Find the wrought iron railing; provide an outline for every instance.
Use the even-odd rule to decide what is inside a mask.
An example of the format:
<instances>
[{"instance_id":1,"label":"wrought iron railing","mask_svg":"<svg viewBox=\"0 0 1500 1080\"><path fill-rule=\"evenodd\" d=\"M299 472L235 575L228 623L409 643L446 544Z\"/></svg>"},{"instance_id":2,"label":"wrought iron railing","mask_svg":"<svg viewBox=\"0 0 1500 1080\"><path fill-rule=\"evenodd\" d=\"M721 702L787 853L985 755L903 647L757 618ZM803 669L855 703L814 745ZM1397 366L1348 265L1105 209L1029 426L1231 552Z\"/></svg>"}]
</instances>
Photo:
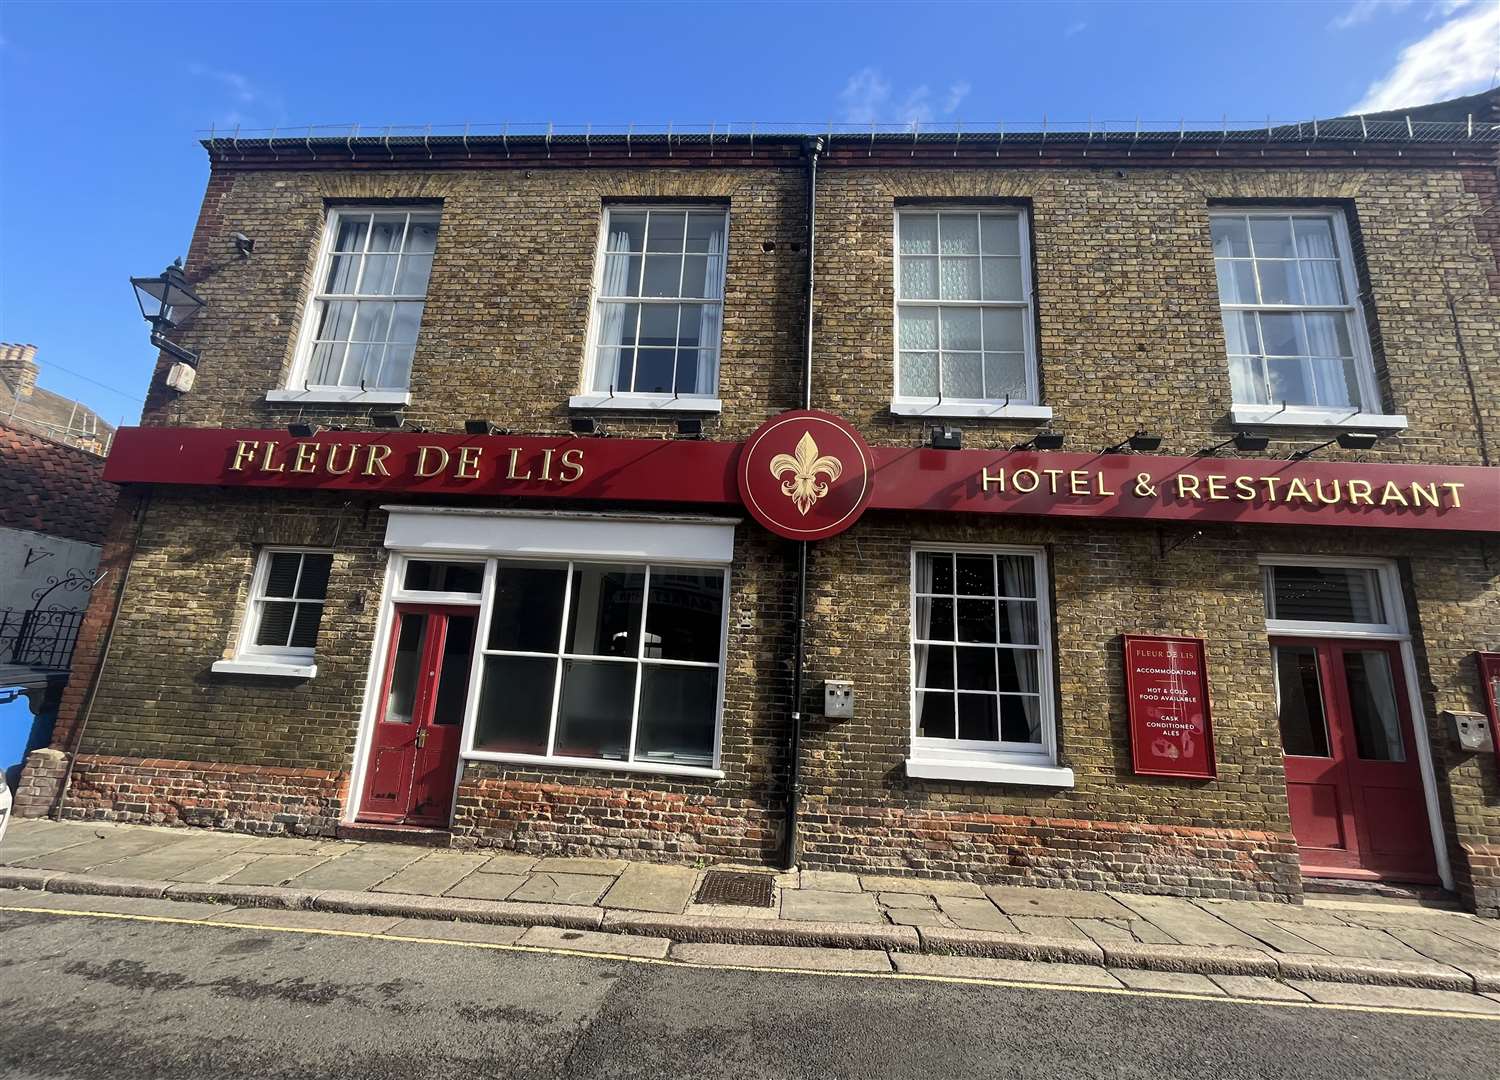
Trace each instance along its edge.
<instances>
[{"instance_id":1,"label":"wrought iron railing","mask_svg":"<svg viewBox=\"0 0 1500 1080\"><path fill-rule=\"evenodd\" d=\"M84 610L70 610L0 609L0 665L11 665L45 671L68 671Z\"/></svg>"}]
</instances>

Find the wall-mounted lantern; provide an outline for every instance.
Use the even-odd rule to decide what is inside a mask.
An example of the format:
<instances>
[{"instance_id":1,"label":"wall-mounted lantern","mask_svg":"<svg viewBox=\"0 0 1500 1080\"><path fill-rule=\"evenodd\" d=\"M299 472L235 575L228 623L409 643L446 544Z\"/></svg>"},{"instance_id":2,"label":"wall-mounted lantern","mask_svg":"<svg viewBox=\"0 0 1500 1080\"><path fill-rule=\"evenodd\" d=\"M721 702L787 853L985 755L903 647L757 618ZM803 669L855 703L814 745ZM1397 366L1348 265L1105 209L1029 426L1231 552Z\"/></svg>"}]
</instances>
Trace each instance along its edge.
<instances>
[{"instance_id":1,"label":"wall-mounted lantern","mask_svg":"<svg viewBox=\"0 0 1500 1080\"><path fill-rule=\"evenodd\" d=\"M167 385L179 391L191 390L199 355L168 340L164 332L176 328L205 306L206 302L190 289L179 258L157 277L130 278L143 316L152 328L150 338L152 344L173 357L175 361L167 376Z\"/></svg>"}]
</instances>

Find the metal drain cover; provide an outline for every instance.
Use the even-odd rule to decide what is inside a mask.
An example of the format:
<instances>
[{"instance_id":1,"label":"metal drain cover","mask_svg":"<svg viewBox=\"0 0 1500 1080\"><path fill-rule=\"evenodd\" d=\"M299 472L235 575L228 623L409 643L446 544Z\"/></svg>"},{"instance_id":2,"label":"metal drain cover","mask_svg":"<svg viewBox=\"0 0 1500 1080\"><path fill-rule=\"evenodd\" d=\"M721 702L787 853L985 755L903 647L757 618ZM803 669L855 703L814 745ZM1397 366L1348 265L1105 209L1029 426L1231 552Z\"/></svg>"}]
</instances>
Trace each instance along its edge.
<instances>
[{"instance_id":1,"label":"metal drain cover","mask_svg":"<svg viewBox=\"0 0 1500 1080\"><path fill-rule=\"evenodd\" d=\"M775 876L765 873L718 870L706 871L695 901L702 904L728 905L754 907L771 907L774 902L773 886Z\"/></svg>"}]
</instances>

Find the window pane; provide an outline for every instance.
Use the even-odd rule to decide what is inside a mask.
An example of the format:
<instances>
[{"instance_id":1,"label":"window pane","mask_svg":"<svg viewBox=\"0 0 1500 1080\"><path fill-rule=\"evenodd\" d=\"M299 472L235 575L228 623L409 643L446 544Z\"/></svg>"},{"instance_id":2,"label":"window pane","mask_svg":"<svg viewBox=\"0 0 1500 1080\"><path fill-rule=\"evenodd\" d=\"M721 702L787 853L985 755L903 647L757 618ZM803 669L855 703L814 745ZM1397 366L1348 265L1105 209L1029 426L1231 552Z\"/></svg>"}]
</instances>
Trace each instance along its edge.
<instances>
[{"instance_id":1,"label":"window pane","mask_svg":"<svg viewBox=\"0 0 1500 1080\"><path fill-rule=\"evenodd\" d=\"M1027 742L1037 744L1042 742L1040 719L1040 699L1032 696L1022 696L1002 695L999 699L1001 714L1001 739L1010 742Z\"/></svg>"},{"instance_id":2,"label":"window pane","mask_svg":"<svg viewBox=\"0 0 1500 1080\"><path fill-rule=\"evenodd\" d=\"M600 319L599 342L601 346L634 345L641 304L604 303L600 305Z\"/></svg>"},{"instance_id":3,"label":"window pane","mask_svg":"<svg viewBox=\"0 0 1500 1080\"><path fill-rule=\"evenodd\" d=\"M1221 314L1229 353L1235 355L1256 354L1260 352L1259 336L1255 314L1251 312L1226 311Z\"/></svg>"},{"instance_id":4,"label":"window pane","mask_svg":"<svg viewBox=\"0 0 1500 1080\"><path fill-rule=\"evenodd\" d=\"M649 255L645 256L645 267L641 295L649 297L676 297L682 294L680 290L683 264L681 255Z\"/></svg>"},{"instance_id":5,"label":"window pane","mask_svg":"<svg viewBox=\"0 0 1500 1080\"><path fill-rule=\"evenodd\" d=\"M984 308L983 315L984 350L994 352L1020 352L1024 350L1024 311L1016 308Z\"/></svg>"},{"instance_id":6,"label":"window pane","mask_svg":"<svg viewBox=\"0 0 1500 1080\"><path fill-rule=\"evenodd\" d=\"M916 648L916 685L918 689L952 689L954 682L955 648L950 645L936 645L918 644ZM977 650L988 653L989 650Z\"/></svg>"},{"instance_id":7,"label":"window pane","mask_svg":"<svg viewBox=\"0 0 1500 1080\"><path fill-rule=\"evenodd\" d=\"M1263 404L1270 403L1260 360L1256 357L1230 357L1229 363L1233 402L1241 404Z\"/></svg>"},{"instance_id":8,"label":"window pane","mask_svg":"<svg viewBox=\"0 0 1500 1080\"><path fill-rule=\"evenodd\" d=\"M1024 600L1000 601L999 610L999 640L1008 644L1039 645L1037 618L1037 606L1035 602Z\"/></svg>"},{"instance_id":9,"label":"window pane","mask_svg":"<svg viewBox=\"0 0 1500 1080\"><path fill-rule=\"evenodd\" d=\"M327 553L306 553L301 556L302 562L301 572L296 589L296 596L301 599L323 600L326 595L327 585L331 569L332 555Z\"/></svg>"},{"instance_id":10,"label":"window pane","mask_svg":"<svg viewBox=\"0 0 1500 1080\"><path fill-rule=\"evenodd\" d=\"M981 251L987 255L1020 255L1020 232L1019 215L1006 215L984 214L981 220Z\"/></svg>"},{"instance_id":11,"label":"window pane","mask_svg":"<svg viewBox=\"0 0 1500 1080\"><path fill-rule=\"evenodd\" d=\"M409 380L414 354L414 347L410 345L393 345L386 346L384 358L373 381L369 385L373 388L404 388L409 385Z\"/></svg>"},{"instance_id":12,"label":"window pane","mask_svg":"<svg viewBox=\"0 0 1500 1080\"><path fill-rule=\"evenodd\" d=\"M996 626L995 622L996 606L994 600L961 599L957 600L957 620L958 640L964 642L993 643L996 639Z\"/></svg>"},{"instance_id":13,"label":"window pane","mask_svg":"<svg viewBox=\"0 0 1500 1080\"><path fill-rule=\"evenodd\" d=\"M983 266L983 298L987 300L998 300L1019 301L1025 299L1022 284L1022 271L1020 259L1011 257L986 257L982 260Z\"/></svg>"},{"instance_id":14,"label":"window pane","mask_svg":"<svg viewBox=\"0 0 1500 1080\"><path fill-rule=\"evenodd\" d=\"M641 619L641 602L645 581L645 572L637 568L586 565L574 567L569 617L568 652L583 654L623 657L637 657L637 643Z\"/></svg>"},{"instance_id":15,"label":"window pane","mask_svg":"<svg viewBox=\"0 0 1500 1080\"><path fill-rule=\"evenodd\" d=\"M424 304L415 302L393 304L393 312L389 329L389 341L409 344L416 342Z\"/></svg>"},{"instance_id":16,"label":"window pane","mask_svg":"<svg viewBox=\"0 0 1500 1080\"><path fill-rule=\"evenodd\" d=\"M288 644L297 605L291 602L266 601L262 603L260 620L255 640L256 646L284 647Z\"/></svg>"},{"instance_id":17,"label":"window pane","mask_svg":"<svg viewBox=\"0 0 1500 1080\"><path fill-rule=\"evenodd\" d=\"M964 740L994 741L999 738L998 709L997 697L989 694L960 694L956 695L958 719L958 738Z\"/></svg>"},{"instance_id":18,"label":"window pane","mask_svg":"<svg viewBox=\"0 0 1500 1080\"><path fill-rule=\"evenodd\" d=\"M346 351L346 345L340 344L321 344L314 346L309 362L308 385L327 385L331 380L336 378Z\"/></svg>"},{"instance_id":19,"label":"window pane","mask_svg":"<svg viewBox=\"0 0 1500 1080\"><path fill-rule=\"evenodd\" d=\"M358 342L373 342L382 343L387 340L394 311L394 305L386 302L364 302L358 304L351 340Z\"/></svg>"},{"instance_id":20,"label":"window pane","mask_svg":"<svg viewBox=\"0 0 1500 1080\"><path fill-rule=\"evenodd\" d=\"M937 327L939 309L934 307L919 307L904 305L898 309L899 319L899 347L903 350L935 350L938 345Z\"/></svg>"},{"instance_id":21,"label":"window pane","mask_svg":"<svg viewBox=\"0 0 1500 1080\"><path fill-rule=\"evenodd\" d=\"M559 704L555 750L557 755L622 760L628 756L631 717L635 700L635 682L639 665L612 661L563 660L561 699Z\"/></svg>"},{"instance_id":22,"label":"window pane","mask_svg":"<svg viewBox=\"0 0 1500 1080\"><path fill-rule=\"evenodd\" d=\"M1338 258L1331 223L1327 218L1298 217L1294 219L1294 227L1297 253L1301 258L1333 259Z\"/></svg>"},{"instance_id":23,"label":"window pane","mask_svg":"<svg viewBox=\"0 0 1500 1080\"><path fill-rule=\"evenodd\" d=\"M936 299L938 295L937 277L938 259L931 257L917 257L903 256L900 265L900 298L905 299Z\"/></svg>"},{"instance_id":24,"label":"window pane","mask_svg":"<svg viewBox=\"0 0 1500 1080\"><path fill-rule=\"evenodd\" d=\"M330 261L329 272L324 285L323 292L343 294L352 293L357 280L360 267L360 255L334 255Z\"/></svg>"},{"instance_id":25,"label":"window pane","mask_svg":"<svg viewBox=\"0 0 1500 1080\"><path fill-rule=\"evenodd\" d=\"M717 706L718 669L662 667L648 664L642 668L640 713L637 725L636 759L706 767L711 766Z\"/></svg>"},{"instance_id":26,"label":"window pane","mask_svg":"<svg viewBox=\"0 0 1500 1080\"><path fill-rule=\"evenodd\" d=\"M971 255L979 253L978 220L977 215L949 213L940 215L940 253L944 255L953 255L958 254Z\"/></svg>"},{"instance_id":27,"label":"window pane","mask_svg":"<svg viewBox=\"0 0 1500 1080\"><path fill-rule=\"evenodd\" d=\"M1323 305L1341 305L1346 302L1338 263L1330 261L1303 261L1300 265L1307 303Z\"/></svg>"},{"instance_id":28,"label":"window pane","mask_svg":"<svg viewBox=\"0 0 1500 1080\"><path fill-rule=\"evenodd\" d=\"M455 593L476 594L482 590L484 567L481 563L457 563L410 559L407 563L403 586L406 590Z\"/></svg>"},{"instance_id":29,"label":"window pane","mask_svg":"<svg viewBox=\"0 0 1500 1080\"><path fill-rule=\"evenodd\" d=\"M1254 273L1254 264L1247 260L1234 260L1220 259L1216 262L1221 303L1242 304L1253 304L1257 302L1257 294Z\"/></svg>"},{"instance_id":30,"label":"window pane","mask_svg":"<svg viewBox=\"0 0 1500 1080\"><path fill-rule=\"evenodd\" d=\"M994 556L987 555L956 555L956 592L961 595L990 597L996 595L994 565Z\"/></svg>"},{"instance_id":31,"label":"window pane","mask_svg":"<svg viewBox=\"0 0 1500 1080\"><path fill-rule=\"evenodd\" d=\"M718 663L723 630L723 573L718 571L696 572L652 568L647 609L645 657Z\"/></svg>"},{"instance_id":32,"label":"window pane","mask_svg":"<svg viewBox=\"0 0 1500 1080\"><path fill-rule=\"evenodd\" d=\"M940 312L941 328L941 341L943 350L968 351L977 351L981 349L980 326L980 310L972 308L941 308ZM918 345L908 347L923 347Z\"/></svg>"},{"instance_id":33,"label":"window pane","mask_svg":"<svg viewBox=\"0 0 1500 1080\"><path fill-rule=\"evenodd\" d=\"M1245 219L1241 217L1213 217L1211 221L1211 233L1214 255L1224 257L1248 257L1250 253L1248 231Z\"/></svg>"},{"instance_id":34,"label":"window pane","mask_svg":"<svg viewBox=\"0 0 1500 1080\"><path fill-rule=\"evenodd\" d=\"M674 382L675 392L681 394L709 394L713 392L715 384L716 362L716 354L714 350L701 350L681 349L677 352Z\"/></svg>"},{"instance_id":35,"label":"window pane","mask_svg":"<svg viewBox=\"0 0 1500 1080\"><path fill-rule=\"evenodd\" d=\"M999 690L1009 692L1037 693L1040 685L1039 678L1040 651L1028 649L998 649L996 653L999 675Z\"/></svg>"},{"instance_id":36,"label":"window pane","mask_svg":"<svg viewBox=\"0 0 1500 1080\"><path fill-rule=\"evenodd\" d=\"M983 399L982 357L977 353L945 353L941 357L941 380L943 397L974 399Z\"/></svg>"},{"instance_id":37,"label":"window pane","mask_svg":"<svg viewBox=\"0 0 1500 1080\"><path fill-rule=\"evenodd\" d=\"M642 305L638 343L645 346L672 347L677 344L679 305Z\"/></svg>"},{"instance_id":38,"label":"window pane","mask_svg":"<svg viewBox=\"0 0 1500 1080\"><path fill-rule=\"evenodd\" d=\"M433 257L429 255L407 255L401 260L399 277L394 290L397 294L410 295L425 295L433 263Z\"/></svg>"},{"instance_id":39,"label":"window pane","mask_svg":"<svg viewBox=\"0 0 1500 1080\"><path fill-rule=\"evenodd\" d=\"M1257 260L1256 265L1259 276L1261 302L1265 304L1302 304L1304 299L1296 263L1289 261L1269 261Z\"/></svg>"},{"instance_id":40,"label":"window pane","mask_svg":"<svg viewBox=\"0 0 1500 1080\"><path fill-rule=\"evenodd\" d=\"M1345 650L1343 659L1352 720L1355 732L1358 756L1363 760L1401 762L1406 760L1399 717L1399 707L1389 653L1384 650Z\"/></svg>"},{"instance_id":41,"label":"window pane","mask_svg":"<svg viewBox=\"0 0 1500 1080\"><path fill-rule=\"evenodd\" d=\"M497 568L492 618L488 643L489 649L531 652L557 652L560 643L563 602L567 573L565 566L553 564L538 564L500 561Z\"/></svg>"},{"instance_id":42,"label":"window pane","mask_svg":"<svg viewBox=\"0 0 1500 1080\"><path fill-rule=\"evenodd\" d=\"M954 695L950 693L919 692L917 696L918 724L918 736L926 738L942 738L951 739L956 736L954 703Z\"/></svg>"},{"instance_id":43,"label":"window pane","mask_svg":"<svg viewBox=\"0 0 1500 1080\"><path fill-rule=\"evenodd\" d=\"M1270 567L1271 584L1271 617L1278 620L1298 620L1347 623L1386 623L1376 570L1368 568L1289 566Z\"/></svg>"},{"instance_id":44,"label":"window pane","mask_svg":"<svg viewBox=\"0 0 1500 1080\"><path fill-rule=\"evenodd\" d=\"M674 385L675 350L671 348L640 348L636 354L636 369L633 391L645 393L671 393Z\"/></svg>"},{"instance_id":45,"label":"window pane","mask_svg":"<svg viewBox=\"0 0 1500 1080\"><path fill-rule=\"evenodd\" d=\"M1268 392L1273 402L1299 405L1317 405L1316 397L1308 378L1308 368L1302 359L1273 358L1266 360L1266 368L1269 381Z\"/></svg>"},{"instance_id":46,"label":"window pane","mask_svg":"<svg viewBox=\"0 0 1500 1080\"><path fill-rule=\"evenodd\" d=\"M1349 334L1347 317L1341 313L1319 313L1311 312L1304 315L1309 354L1316 356L1352 356L1352 346Z\"/></svg>"},{"instance_id":47,"label":"window pane","mask_svg":"<svg viewBox=\"0 0 1500 1080\"><path fill-rule=\"evenodd\" d=\"M900 378L899 395L907 397L937 397L938 381L937 375L938 361L937 354L933 352L902 352L900 360Z\"/></svg>"},{"instance_id":48,"label":"window pane","mask_svg":"<svg viewBox=\"0 0 1500 1080\"><path fill-rule=\"evenodd\" d=\"M957 687L962 690L991 691L996 690L996 650L986 647L959 647L956 652L957 668Z\"/></svg>"},{"instance_id":49,"label":"window pane","mask_svg":"<svg viewBox=\"0 0 1500 1080\"><path fill-rule=\"evenodd\" d=\"M435 250L438 225L437 220L420 220L414 217L409 224L406 238L405 251L409 254L432 254Z\"/></svg>"},{"instance_id":50,"label":"window pane","mask_svg":"<svg viewBox=\"0 0 1500 1080\"><path fill-rule=\"evenodd\" d=\"M320 315L316 336L317 340L332 341L340 341L349 339L358 303L353 301L332 301L324 304Z\"/></svg>"},{"instance_id":51,"label":"window pane","mask_svg":"<svg viewBox=\"0 0 1500 1080\"><path fill-rule=\"evenodd\" d=\"M1259 317L1264 348L1266 355L1287 356L1298 356L1308 354L1302 313L1276 313L1262 312Z\"/></svg>"},{"instance_id":52,"label":"window pane","mask_svg":"<svg viewBox=\"0 0 1500 1080\"><path fill-rule=\"evenodd\" d=\"M1000 353L986 352L983 359L984 369L984 395L989 400L1001 400L1008 395L1019 401L1026 399L1029 394L1023 353Z\"/></svg>"},{"instance_id":53,"label":"window pane","mask_svg":"<svg viewBox=\"0 0 1500 1080\"><path fill-rule=\"evenodd\" d=\"M606 257L599 295L609 297L639 296L643 260L641 256L631 255L610 255Z\"/></svg>"},{"instance_id":54,"label":"window pane","mask_svg":"<svg viewBox=\"0 0 1500 1080\"><path fill-rule=\"evenodd\" d=\"M1284 753L1290 756L1330 757L1329 746L1315 649L1303 646L1275 646L1272 650L1276 678L1279 707L1279 723Z\"/></svg>"},{"instance_id":55,"label":"window pane","mask_svg":"<svg viewBox=\"0 0 1500 1080\"><path fill-rule=\"evenodd\" d=\"M453 727L463 723L477 618L472 615L455 615L448 618L441 661L438 692L435 704L432 723Z\"/></svg>"},{"instance_id":56,"label":"window pane","mask_svg":"<svg viewBox=\"0 0 1500 1080\"><path fill-rule=\"evenodd\" d=\"M902 213L899 218L900 234L900 251L902 255L918 254L927 255L937 253L937 216L933 214L920 214Z\"/></svg>"},{"instance_id":57,"label":"window pane","mask_svg":"<svg viewBox=\"0 0 1500 1080\"><path fill-rule=\"evenodd\" d=\"M412 724L427 620L426 614L408 612L399 615L400 625L391 670L382 722Z\"/></svg>"},{"instance_id":58,"label":"window pane","mask_svg":"<svg viewBox=\"0 0 1500 1080\"><path fill-rule=\"evenodd\" d=\"M947 553L920 552L918 556L918 570L917 591L925 593L944 593L951 594L955 591L953 566L954 556Z\"/></svg>"},{"instance_id":59,"label":"window pane","mask_svg":"<svg viewBox=\"0 0 1500 1080\"><path fill-rule=\"evenodd\" d=\"M368 232L370 215L349 216L341 214L335 241L335 250L341 252L358 252L364 249L366 237Z\"/></svg>"},{"instance_id":60,"label":"window pane","mask_svg":"<svg viewBox=\"0 0 1500 1080\"><path fill-rule=\"evenodd\" d=\"M357 290L360 295L389 295L394 291L394 287L399 256L393 255L367 255L364 260L364 267Z\"/></svg>"},{"instance_id":61,"label":"window pane","mask_svg":"<svg viewBox=\"0 0 1500 1080\"><path fill-rule=\"evenodd\" d=\"M1292 239L1291 220L1287 217L1251 217L1250 222L1250 231L1254 254L1257 259L1278 258L1290 258L1296 255Z\"/></svg>"},{"instance_id":62,"label":"window pane","mask_svg":"<svg viewBox=\"0 0 1500 1080\"><path fill-rule=\"evenodd\" d=\"M267 556L269 561L262 592L263 596L282 597L293 597L302 557L299 552L270 552Z\"/></svg>"},{"instance_id":63,"label":"window pane","mask_svg":"<svg viewBox=\"0 0 1500 1080\"><path fill-rule=\"evenodd\" d=\"M1023 555L999 554L997 560L1000 572L999 595L1009 597L1035 597L1037 593L1037 563L1033 558Z\"/></svg>"},{"instance_id":64,"label":"window pane","mask_svg":"<svg viewBox=\"0 0 1500 1080\"><path fill-rule=\"evenodd\" d=\"M407 217L406 213L375 215L368 248L372 252L396 252L400 250L405 230Z\"/></svg>"},{"instance_id":65,"label":"window pane","mask_svg":"<svg viewBox=\"0 0 1500 1080\"><path fill-rule=\"evenodd\" d=\"M474 745L477 750L508 753L545 754L552 710L557 659L486 655L475 727Z\"/></svg>"},{"instance_id":66,"label":"window pane","mask_svg":"<svg viewBox=\"0 0 1500 1080\"><path fill-rule=\"evenodd\" d=\"M684 247L685 214L681 212L654 211L650 213L646 241L646 251L651 252L682 252Z\"/></svg>"},{"instance_id":67,"label":"window pane","mask_svg":"<svg viewBox=\"0 0 1500 1080\"><path fill-rule=\"evenodd\" d=\"M1352 408L1357 395L1355 387L1351 385L1353 371L1346 371L1346 360L1341 358L1313 357L1306 362L1313 388L1313 395L1318 405L1323 407Z\"/></svg>"},{"instance_id":68,"label":"window pane","mask_svg":"<svg viewBox=\"0 0 1500 1080\"><path fill-rule=\"evenodd\" d=\"M979 281L979 259L974 257L953 257L941 259L940 268L940 294L942 299L951 300L980 300Z\"/></svg>"},{"instance_id":69,"label":"window pane","mask_svg":"<svg viewBox=\"0 0 1500 1080\"><path fill-rule=\"evenodd\" d=\"M641 252L644 248L644 242L647 216L645 212L610 211L607 235L607 252Z\"/></svg>"},{"instance_id":70,"label":"window pane","mask_svg":"<svg viewBox=\"0 0 1500 1080\"><path fill-rule=\"evenodd\" d=\"M686 239L686 250L690 252L715 253L722 253L724 249L723 238L724 234L725 218L721 212L707 213L696 212L688 215Z\"/></svg>"},{"instance_id":71,"label":"window pane","mask_svg":"<svg viewBox=\"0 0 1500 1080\"><path fill-rule=\"evenodd\" d=\"M954 641L954 600L946 598L934 598L918 597L916 601L916 633L918 638L940 641Z\"/></svg>"}]
</instances>

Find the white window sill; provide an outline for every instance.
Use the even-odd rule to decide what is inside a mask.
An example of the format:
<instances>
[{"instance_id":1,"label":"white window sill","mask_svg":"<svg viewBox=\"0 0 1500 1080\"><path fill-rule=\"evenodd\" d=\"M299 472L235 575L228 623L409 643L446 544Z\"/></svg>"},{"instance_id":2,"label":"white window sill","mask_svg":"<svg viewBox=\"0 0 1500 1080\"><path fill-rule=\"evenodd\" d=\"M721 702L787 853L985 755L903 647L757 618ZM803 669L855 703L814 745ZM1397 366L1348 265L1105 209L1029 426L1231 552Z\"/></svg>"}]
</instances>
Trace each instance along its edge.
<instances>
[{"instance_id":1,"label":"white window sill","mask_svg":"<svg viewBox=\"0 0 1500 1080\"><path fill-rule=\"evenodd\" d=\"M634 761L563 757L491 752L473 750L462 753L463 760L525 765L542 768L573 768L604 771L699 777L707 779L723 779L725 774L721 769L680 765L664 762Z\"/></svg>"},{"instance_id":2,"label":"white window sill","mask_svg":"<svg viewBox=\"0 0 1500 1080\"><path fill-rule=\"evenodd\" d=\"M722 400L716 397L702 396L682 396L639 394L623 394L590 393L569 397L569 409L590 409L620 411L708 413L722 413Z\"/></svg>"},{"instance_id":3,"label":"white window sill","mask_svg":"<svg viewBox=\"0 0 1500 1080\"><path fill-rule=\"evenodd\" d=\"M969 762L912 758L906 761L907 776L919 779L933 779L1063 788L1072 788L1076 785L1072 769L1050 765L1044 766L980 760Z\"/></svg>"},{"instance_id":4,"label":"white window sill","mask_svg":"<svg viewBox=\"0 0 1500 1080\"><path fill-rule=\"evenodd\" d=\"M1387 414L1357 413L1351 415L1346 411L1305 408L1285 408L1257 405L1234 405L1231 410L1231 418L1235 424L1262 427L1285 427L1318 428L1333 430L1400 431L1408 427L1405 414Z\"/></svg>"},{"instance_id":5,"label":"white window sill","mask_svg":"<svg viewBox=\"0 0 1500 1080\"><path fill-rule=\"evenodd\" d=\"M1047 406L1024 404L1003 404L976 402L965 403L926 401L891 401L890 410L893 415L941 418L981 418L1050 421L1053 417L1053 409Z\"/></svg>"},{"instance_id":6,"label":"white window sill","mask_svg":"<svg viewBox=\"0 0 1500 1080\"><path fill-rule=\"evenodd\" d=\"M213 673L265 676L283 678L308 679L315 677L317 673L317 666L313 663L297 663L288 661L266 660L235 659L215 661L210 667Z\"/></svg>"},{"instance_id":7,"label":"white window sill","mask_svg":"<svg viewBox=\"0 0 1500 1080\"><path fill-rule=\"evenodd\" d=\"M312 388L308 389L274 389L266 394L265 401L276 403L317 404L393 405L409 405L411 398L409 391L393 390L344 390L329 388Z\"/></svg>"}]
</instances>

